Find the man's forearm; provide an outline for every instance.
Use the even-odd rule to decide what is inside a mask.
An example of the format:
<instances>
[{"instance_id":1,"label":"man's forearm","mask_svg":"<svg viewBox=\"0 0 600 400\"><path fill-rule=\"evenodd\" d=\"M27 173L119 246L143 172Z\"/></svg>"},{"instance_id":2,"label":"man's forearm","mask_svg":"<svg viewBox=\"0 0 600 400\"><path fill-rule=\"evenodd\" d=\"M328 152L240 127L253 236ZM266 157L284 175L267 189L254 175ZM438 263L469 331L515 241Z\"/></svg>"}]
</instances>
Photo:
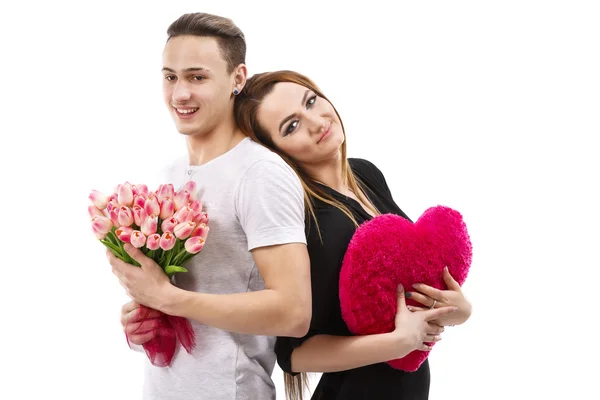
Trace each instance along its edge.
<instances>
[{"instance_id":1,"label":"man's forearm","mask_svg":"<svg viewBox=\"0 0 600 400\"><path fill-rule=\"evenodd\" d=\"M290 300L288 296L271 289L251 292L228 294L212 294L192 292L173 287L171 294L167 296L168 300L161 311L171 315L179 316L194 320L203 324L229 331L248 334L275 336L284 336L301 337L305 335L309 327L311 315L311 304L299 304Z\"/></svg>"}]
</instances>

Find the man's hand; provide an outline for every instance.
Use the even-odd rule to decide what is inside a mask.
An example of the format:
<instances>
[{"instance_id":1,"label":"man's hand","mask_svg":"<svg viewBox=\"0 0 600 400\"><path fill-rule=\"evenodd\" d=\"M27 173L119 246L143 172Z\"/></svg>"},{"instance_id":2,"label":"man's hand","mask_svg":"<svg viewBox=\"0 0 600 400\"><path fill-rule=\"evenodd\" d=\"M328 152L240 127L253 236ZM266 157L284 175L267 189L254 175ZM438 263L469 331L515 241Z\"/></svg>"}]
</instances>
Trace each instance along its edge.
<instances>
[{"instance_id":1,"label":"man's hand","mask_svg":"<svg viewBox=\"0 0 600 400\"><path fill-rule=\"evenodd\" d=\"M171 284L167 276L159 265L147 256L140 250L127 243L124 246L125 251L136 261L142 266L140 267L129 264L117 258L111 251L107 249L107 257L112 267L112 271L118 278L121 284L126 290L127 293L135 302L160 311L164 311L165 307L170 304L173 294L179 289Z\"/></svg>"}]
</instances>

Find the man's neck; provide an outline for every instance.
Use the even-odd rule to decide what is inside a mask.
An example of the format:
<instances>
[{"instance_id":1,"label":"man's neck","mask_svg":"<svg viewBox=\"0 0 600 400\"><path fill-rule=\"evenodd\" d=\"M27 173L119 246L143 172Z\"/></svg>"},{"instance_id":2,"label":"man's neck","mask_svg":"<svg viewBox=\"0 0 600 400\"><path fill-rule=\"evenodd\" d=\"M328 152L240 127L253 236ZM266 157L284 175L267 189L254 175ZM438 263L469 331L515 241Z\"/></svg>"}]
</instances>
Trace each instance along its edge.
<instances>
[{"instance_id":1,"label":"man's neck","mask_svg":"<svg viewBox=\"0 0 600 400\"><path fill-rule=\"evenodd\" d=\"M220 126L215 129L200 136L191 135L187 137L187 144L189 160L189 165L202 165L226 153L242 141L246 136L235 126Z\"/></svg>"}]
</instances>

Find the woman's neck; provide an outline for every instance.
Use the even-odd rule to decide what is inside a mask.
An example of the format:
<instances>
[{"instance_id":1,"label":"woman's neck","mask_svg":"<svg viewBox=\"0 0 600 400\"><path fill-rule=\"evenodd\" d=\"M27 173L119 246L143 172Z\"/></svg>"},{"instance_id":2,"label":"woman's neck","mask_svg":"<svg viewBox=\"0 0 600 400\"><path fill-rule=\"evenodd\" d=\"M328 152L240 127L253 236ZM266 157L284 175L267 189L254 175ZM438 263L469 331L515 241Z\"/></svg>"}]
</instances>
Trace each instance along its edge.
<instances>
[{"instance_id":1,"label":"woman's neck","mask_svg":"<svg viewBox=\"0 0 600 400\"><path fill-rule=\"evenodd\" d=\"M307 166L305 164L304 168L310 176L318 182L327 186L336 191L348 196L349 190L346 179L343 175L342 159L340 154L337 157L325 160L321 162Z\"/></svg>"}]
</instances>

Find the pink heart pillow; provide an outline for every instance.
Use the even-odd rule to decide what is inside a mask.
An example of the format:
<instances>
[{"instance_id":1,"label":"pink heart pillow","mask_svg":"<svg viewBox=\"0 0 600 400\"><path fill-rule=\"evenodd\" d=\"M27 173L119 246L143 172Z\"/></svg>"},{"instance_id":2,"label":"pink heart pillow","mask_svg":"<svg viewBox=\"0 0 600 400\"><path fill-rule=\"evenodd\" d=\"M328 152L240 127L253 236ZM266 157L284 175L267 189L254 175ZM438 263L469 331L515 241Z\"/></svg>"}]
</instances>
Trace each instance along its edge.
<instances>
[{"instance_id":1,"label":"pink heart pillow","mask_svg":"<svg viewBox=\"0 0 600 400\"><path fill-rule=\"evenodd\" d=\"M447 265L452 276L461 285L465 282L472 259L472 247L467 229L460 213L446 206L438 206L427 209L414 224L399 216L391 214L380 215L364 223L356 230L345 255L340 275L339 287L342 316L352 334L361 335L392 332L395 327L394 321L397 308L397 288L400 283L407 290L412 290L413 283L423 283L439 289L447 289L443 277L443 268ZM389 361L388 364L397 369L415 372L428 356L429 352L415 350L403 358ZM407 305L421 305L407 298Z\"/></svg>"}]
</instances>

